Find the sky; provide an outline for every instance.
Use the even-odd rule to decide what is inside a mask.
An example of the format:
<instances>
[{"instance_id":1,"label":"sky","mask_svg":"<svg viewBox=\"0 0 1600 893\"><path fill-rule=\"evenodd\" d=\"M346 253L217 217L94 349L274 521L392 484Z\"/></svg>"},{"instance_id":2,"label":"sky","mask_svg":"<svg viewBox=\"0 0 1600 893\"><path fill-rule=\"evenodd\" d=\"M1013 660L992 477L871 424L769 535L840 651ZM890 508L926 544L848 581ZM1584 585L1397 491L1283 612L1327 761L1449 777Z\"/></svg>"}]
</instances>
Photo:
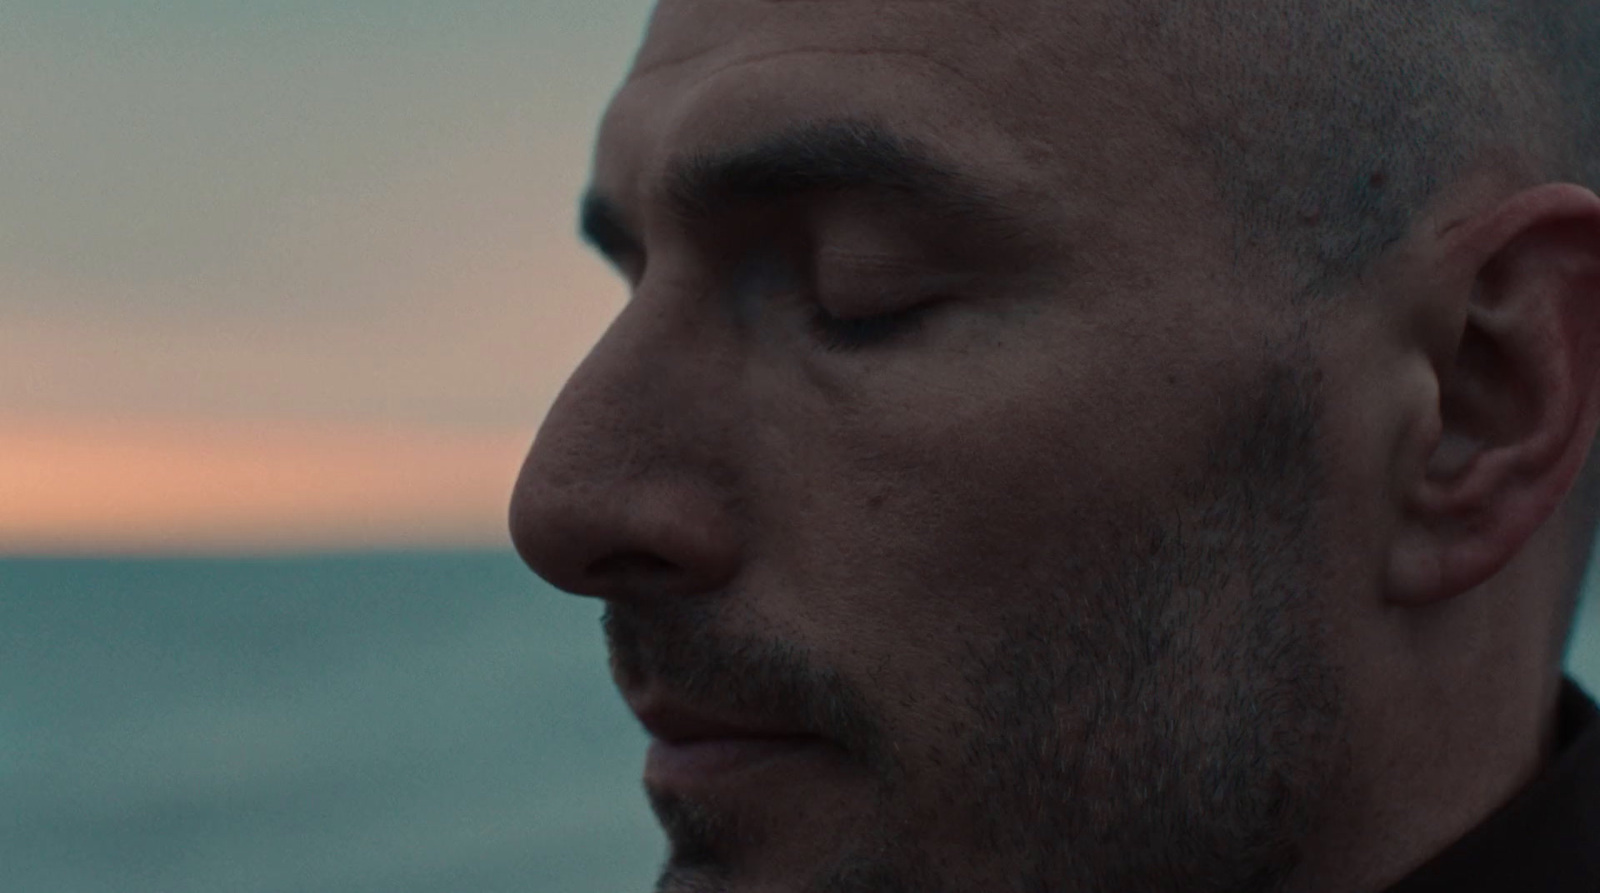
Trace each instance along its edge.
<instances>
[{"instance_id":1,"label":"sky","mask_svg":"<svg viewBox=\"0 0 1600 893\"><path fill-rule=\"evenodd\" d=\"M623 304L624 289L575 237L575 202L586 177L595 126L642 36L648 0L458 0L449 4L403 0L9 0L0 6L0 530L0 554L261 551L402 546L506 546L505 509L519 463L558 389Z\"/></svg>"}]
</instances>

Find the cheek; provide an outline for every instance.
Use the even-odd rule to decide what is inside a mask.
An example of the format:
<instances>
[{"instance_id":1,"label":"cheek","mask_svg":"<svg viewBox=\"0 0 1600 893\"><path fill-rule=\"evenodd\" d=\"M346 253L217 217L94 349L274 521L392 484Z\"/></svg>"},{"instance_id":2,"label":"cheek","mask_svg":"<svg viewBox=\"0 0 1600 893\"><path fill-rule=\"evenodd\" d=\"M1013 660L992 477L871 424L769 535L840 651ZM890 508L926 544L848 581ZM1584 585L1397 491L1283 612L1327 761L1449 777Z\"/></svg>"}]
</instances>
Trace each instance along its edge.
<instances>
[{"instance_id":1,"label":"cheek","mask_svg":"<svg viewBox=\"0 0 1600 893\"><path fill-rule=\"evenodd\" d=\"M1129 328L1072 341L1050 320L1028 335L993 335L984 345L917 356L890 354L863 359L852 381L833 368L772 381L755 476L752 529L759 533L749 589L759 615L817 652L817 658L847 675L887 715L906 717L908 726L934 725L960 705L948 703L963 687L963 661L994 648L1004 634L1003 618L1028 617L1047 609L1082 614L1108 559L1163 505L1171 505L1174 476L1202 461L1214 395L1201 382L1196 354L1163 357Z\"/></svg>"},{"instance_id":2,"label":"cheek","mask_svg":"<svg viewBox=\"0 0 1600 893\"><path fill-rule=\"evenodd\" d=\"M846 616L875 610L890 615L985 616L998 606L978 599L1026 598L1026 591L1009 592L1023 581L1057 576L1085 547L1159 498L1177 468L1194 458L1189 443L1198 433L1197 415L1172 411L1172 394L1149 395L1151 389L1107 363L1090 365L1093 375L1043 364L1003 382L978 370L952 377L963 385L927 382L875 392L872 404L816 416L815 449L785 477L779 526L790 571L808 575L838 600L829 607Z\"/></svg>"},{"instance_id":3,"label":"cheek","mask_svg":"<svg viewBox=\"0 0 1600 893\"><path fill-rule=\"evenodd\" d=\"M1081 609L1118 518L1132 513L1128 501L1145 499L1115 478L1116 468L1078 447L1072 429L1035 408L1033 417L991 400L992 414L968 414L963 423L909 424L907 415L882 414L875 438L857 429L859 449L831 455L829 465L793 479L812 485L795 489L768 567L784 579L756 589L773 599L758 609L769 620L783 619L784 632L816 650L818 660L842 673L862 692L907 751L906 758L920 767L951 759L934 751L971 723L973 655L996 653L1015 618Z\"/></svg>"}]
</instances>

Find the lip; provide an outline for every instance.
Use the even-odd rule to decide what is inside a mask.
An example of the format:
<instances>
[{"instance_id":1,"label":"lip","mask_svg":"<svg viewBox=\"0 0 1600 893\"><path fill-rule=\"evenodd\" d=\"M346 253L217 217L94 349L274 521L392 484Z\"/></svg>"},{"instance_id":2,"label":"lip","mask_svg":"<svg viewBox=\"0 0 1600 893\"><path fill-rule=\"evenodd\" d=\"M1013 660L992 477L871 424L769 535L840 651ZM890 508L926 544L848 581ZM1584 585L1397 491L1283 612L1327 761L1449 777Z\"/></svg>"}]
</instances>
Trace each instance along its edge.
<instances>
[{"instance_id":1,"label":"lip","mask_svg":"<svg viewBox=\"0 0 1600 893\"><path fill-rule=\"evenodd\" d=\"M814 733L794 723L770 719L728 717L698 708L661 693L624 693L624 700L652 738L672 744L685 744L708 739L751 739L816 737Z\"/></svg>"},{"instance_id":2,"label":"lip","mask_svg":"<svg viewBox=\"0 0 1600 893\"><path fill-rule=\"evenodd\" d=\"M823 759L836 749L828 740L796 724L771 719L731 718L696 708L658 693L625 695L625 701L652 738L647 755L644 775L647 786L665 789L688 789L704 787L736 775L797 760Z\"/></svg>"},{"instance_id":3,"label":"lip","mask_svg":"<svg viewBox=\"0 0 1600 893\"><path fill-rule=\"evenodd\" d=\"M822 739L812 736L757 738L705 738L682 742L653 739L646 756L644 781L651 789L687 791L706 788L767 771L776 771L827 758L832 748Z\"/></svg>"}]
</instances>

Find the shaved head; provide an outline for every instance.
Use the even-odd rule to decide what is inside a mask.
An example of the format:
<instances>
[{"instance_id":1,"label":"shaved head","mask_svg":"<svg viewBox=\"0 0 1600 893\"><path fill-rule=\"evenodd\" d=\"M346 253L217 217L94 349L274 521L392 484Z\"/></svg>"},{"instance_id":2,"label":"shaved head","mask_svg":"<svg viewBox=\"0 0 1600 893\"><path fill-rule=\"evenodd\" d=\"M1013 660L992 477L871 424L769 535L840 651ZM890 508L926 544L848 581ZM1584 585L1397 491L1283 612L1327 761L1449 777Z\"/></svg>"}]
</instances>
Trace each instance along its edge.
<instances>
[{"instance_id":1,"label":"shaved head","mask_svg":"<svg viewBox=\"0 0 1600 893\"><path fill-rule=\"evenodd\" d=\"M1473 165L1506 165L1527 183L1561 180L1600 185L1600 9L1590 2L1427 0L1399 3L1382 0L1197 0L1183 3L1135 3L1142 60L1161 72L1173 89L1174 108L1184 110L1179 129L1209 167L1236 228L1235 245L1241 259L1269 251L1291 267L1298 297L1326 296L1345 289L1409 231L1416 213Z\"/></svg>"},{"instance_id":2,"label":"shaved head","mask_svg":"<svg viewBox=\"0 0 1600 893\"><path fill-rule=\"evenodd\" d=\"M661 0L631 70L602 117L580 228L626 282L629 301L553 404L517 483L512 535L527 564L558 589L604 599L613 676L653 740L643 782L671 845L661 893L881 893L973 890L1126 893L1316 893L1378 890L1412 871L1513 795L1543 763L1560 671L1554 652L1571 612L1576 527L1593 522L1569 497L1600 422L1600 223L1593 112L1600 13L1571 4L1269 0L880 0L871 3Z\"/></svg>"},{"instance_id":3,"label":"shaved head","mask_svg":"<svg viewBox=\"0 0 1600 893\"><path fill-rule=\"evenodd\" d=\"M1264 263L1291 283L1283 294L1315 307L1349 291L1388 249L1403 239L1429 201L1475 166L1500 166L1518 187L1561 180L1600 190L1600 4L1588 0L1315 0L1197 0L1181 3L1132 3L1142 62L1162 72L1173 89L1174 107L1187 111L1179 130L1197 148L1227 210L1235 257L1243 265ZM1559 653L1566 643L1600 519L1600 453L1596 448L1570 498L1570 591L1551 647Z\"/></svg>"},{"instance_id":4,"label":"shaved head","mask_svg":"<svg viewBox=\"0 0 1600 893\"><path fill-rule=\"evenodd\" d=\"M1267 257L1292 284L1285 294L1316 306L1348 291L1386 250L1403 239L1426 204L1474 166L1501 165L1519 186L1562 180L1600 190L1600 4L1586 0L1269 0L1150 3L1144 15L1150 62L1170 77L1178 107L1194 110L1183 129L1211 171L1231 221L1235 256L1242 263ZM1551 647L1564 651L1600 517L1600 449L1594 450L1569 500L1571 550L1569 592Z\"/></svg>"}]
</instances>

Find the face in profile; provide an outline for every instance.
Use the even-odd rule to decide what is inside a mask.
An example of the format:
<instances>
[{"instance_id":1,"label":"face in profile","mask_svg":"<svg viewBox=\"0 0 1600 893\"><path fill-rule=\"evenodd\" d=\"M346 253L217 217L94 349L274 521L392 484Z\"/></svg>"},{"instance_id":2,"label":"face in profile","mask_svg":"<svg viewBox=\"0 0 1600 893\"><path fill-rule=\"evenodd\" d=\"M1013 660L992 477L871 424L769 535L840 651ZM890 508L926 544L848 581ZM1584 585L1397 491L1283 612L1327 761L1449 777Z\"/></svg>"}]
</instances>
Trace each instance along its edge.
<instances>
[{"instance_id":1,"label":"face in profile","mask_svg":"<svg viewBox=\"0 0 1600 893\"><path fill-rule=\"evenodd\" d=\"M1215 202L1167 128L1129 111L1160 103L1149 84L1123 76L1105 14L1092 4L1042 19L994 4L739 3L665 0L599 131L585 231L627 282L629 301L554 404L524 468L512 513L518 548L533 568L562 590L606 599L605 629L618 687L654 737L643 782L671 847L660 891L1266 891L1290 872L1329 798L1343 756L1341 706L1322 593L1337 575L1323 499L1339 473L1325 455L1322 419L1338 393L1318 368L1319 334L1231 266Z\"/></svg>"}]
</instances>

